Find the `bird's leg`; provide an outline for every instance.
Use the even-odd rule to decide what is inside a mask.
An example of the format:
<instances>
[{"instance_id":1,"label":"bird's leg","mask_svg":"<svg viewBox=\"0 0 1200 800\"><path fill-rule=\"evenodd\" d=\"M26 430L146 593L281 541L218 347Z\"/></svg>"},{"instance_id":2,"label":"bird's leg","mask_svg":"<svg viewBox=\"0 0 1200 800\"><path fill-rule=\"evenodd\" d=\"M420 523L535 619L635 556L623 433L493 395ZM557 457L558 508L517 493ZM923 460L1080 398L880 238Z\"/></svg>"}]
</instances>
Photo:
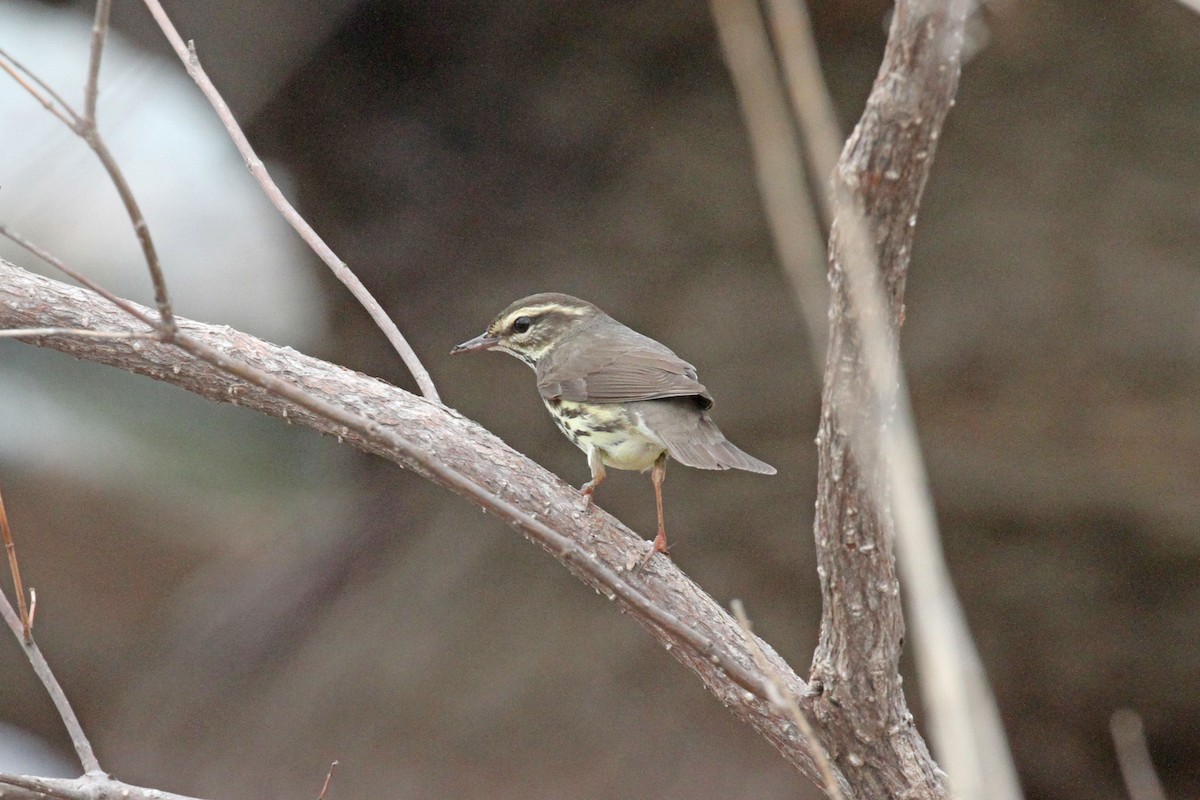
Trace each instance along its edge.
<instances>
[{"instance_id":1,"label":"bird's leg","mask_svg":"<svg viewBox=\"0 0 1200 800\"><path fill-rule=\"evenodd\" d=\"M600 485L606 477L606 473L599 448L593 446L588 449L588 462L591 472L592 479L579 488L585 499L585 508L591 505L595 488Z\"/></svg>"},{"instance_id":2,"label":"bird's leg","mask_svg":"<svg viewBox=\"0 0 1200 800\"><path fill-rule=\"evenodd\" d=\"M654 463L651 473L651 479L655 490L657 511L658 527L657 534L649 551L639 566L637 572L641 572L653 557L655 553L668 554L668 547L665 532L662 498L662 485L665 479L667 454L665 450Z\"/></svg>"}]
</instances>

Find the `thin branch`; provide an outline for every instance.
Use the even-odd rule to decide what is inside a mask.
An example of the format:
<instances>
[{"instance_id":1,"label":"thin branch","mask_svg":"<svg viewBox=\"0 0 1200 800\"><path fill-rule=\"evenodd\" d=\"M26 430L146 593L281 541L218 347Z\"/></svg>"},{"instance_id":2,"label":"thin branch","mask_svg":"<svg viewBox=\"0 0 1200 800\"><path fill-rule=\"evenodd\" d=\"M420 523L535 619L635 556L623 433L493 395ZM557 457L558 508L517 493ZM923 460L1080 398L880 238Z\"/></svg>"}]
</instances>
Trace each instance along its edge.
<instances>
[{"instance_id":1,"label":"thin branch","mask_svg":"<svg viewBox=\"0 0 1200 800\"><path fill-rule=\"evenodd\" d=\"M50 797L59 800L96 800L100 798L120 798L124 800L198 800L193 798L164 791L127 784L104 775L88 775L73 779L46 778L14 775L0 773L0 786L7 787L0 790L0 796L7 800L45 800Z\"/></svg>"},{"instance_id":2,"label":"thin branch","mask_svg":"<svg viewBox=\"0 0 1200 800\"><path fill-rule=\"evenodd\" d=\"M818 223L805 181L804 166L797 147L788 104L780 86L770 44L758 10L757 0L710 0L716 28L749 134L757 183L779 262L795 293L807 333L814 366L823 363L827 337L828 290L817 267L824 259L826 233Z\"/></svg>"},{"instance_id":3,"label":"thin branch","mask_svg":"<svg viewBox=\"0 0 1200 800\"><path fill-rule=\"evenodd\" d=\"M778 708L789 715L812 753L823 782L823 787L830 800L843 800L844 795L839 781L846 783L845 777L835 771L829 757L807 717L802 710L796 697L788 691L781 677L776 674L773 667L759 646L743 604L739 599L733 599L730 606L735 618L744 634L755 663L767 678L768 699Z\"/></svg>"},{"instance_id":4,"label":"thin branch","mask_svg":"<svg viewBox=\"0 0 1200 800\"><path fill-rule=\"evenodd\" d=\"M26 645L32 643L32 615L26 603L24 588L20 573L19 564L2 494L0 494L0 534L2 534L13 580L15 594L17 598L20 622L23 634L21 638Z\"/></svg>"},{"instance_id":5,"label":"thin branch","mask_svg":"<svg viewBox=\"0 0 1200 800\"><path fill-rule=\"evenodd\" d=\"M143 339L158 338L158 334L150 332L142 333L136 333L92 330L87 329L51 328L25 328L21 329L6 329L0 330L0 338L32 338L48 336L73 336L95 338L124 339Z\"/></svg>"},{"instance_id":6,"label":"thin branch","mask_svg":"<svg viewBox=\"0 0 1200 800\"><path fill-rule=\"evenodd\" d=\"M50 87L0 47L0 67L20 86L67 127L74 128L78 116L65 101Z\"/></svg>"},{"instance_id":7,"label":"thin branch","mask_svg":"<svg viewBox=\"0 0 1200 800\"><path fill-rule=\"evenodd\" d=\"M769 21L791 102L791 108L799 126L810 173L818 178L816 196L824 230L830 230L834 214L830 187L843 139L832 100L824 80L806 0L768 0Z\"/></svg>"},{"instance_id":8,"label":"thin branch","mask_svg":"<svg viewBox=\"0 0 1200 800\"><path fill-rule=\"evenodd\" d=\"M806 745L795 737L793 723L767 701L767 680L755 666L741 631L729 615L672 563L654 564L638 581L630 577L645 551L645 541L599 508L581 511L578 491L453 410L427 402L386 383L219 326L181 320L171 343L58 337L39 340L39 345L162 380L219 402L231 402L326 433L395 462L464 497L516 529L561 561L586 584L618 603L678 660L693 670L719 700L773 744L787 760L815 781L822 780ZM85 317L98 328L135 331L150 314L142 308L133 320L91 293L33 274L0 260L0 326L78 327ZM760 644L792 696L807 698L807 685L766 644ZM181 360L180 347L197 358Z\"/></svg>"},{"instance_id":9,"label":"thin branch","mask_svg":"<svg viewBox=\"0 0 1200 800\"><path fill-rule=\"evenodd\" d=\"M431 401L441 403L440 398L428 372L395 324L358 278L296 210L271 178L262 161L256 154L226 103L200 64L193 42L185 43L158 0L145 0L145 4L187 70L222 122L250 171L259 183L267 197L285 219L366 310L374 322L383 332L415 379L422 394Z\"/></svg>"},{"instance_id":10,"label":"thin branch","mask_svg":"<svg viewBox=\"0 0 1200 800\"><path fill-rule=\"evenodd\" d=\"M66 728L85 773L91 775L103 775L102 770L90 743L61 686L58 682L33 638L26 639L22 622L4 594L0 593L0 615L18 639L37 676L45 688Z\"/></svg>"},{"instance_id":11,"label":"thin branch","mask_svg":"<svg viewBox=\"0 0 1200 800\"><path fill-rule=\"evenodd\" d=\"M140 320L153 329L157 329L158 321L138 305L122 298L66 264L51 253L25 237L0 223L0 236L7 238L87 288L127 314ZM144 335L144 331L128 332L123 333L135 333L139 336ZM159 338L157 332L154 337Z\"/></svg>"},{"instance_id":12,"label":"thin branch","mask_svg":"<svg viewBox=\"0 0 1200 800\"><path fill-rule=\"evenodd\" d=\"M85 83L85 95L84 118L89 126L96 127L96 109L99 91L99 75L104 47L108 33L111 8L111 0L98 0L94 18L88 71Z\"/></svg>"},{"instance_id":13,"label":"thin branch","mask_svg":"<svg viewBox=\"0 0 1200 800\"><path fill-rule=\"evenodd\" d=\"M1144 725L1140 715L1131 709L1119 709L1111 715L1110 728L1120 769L1130 800L1166 800L1166 794L1153 764L1146 741Z\"/></svg>"},{"instance_id":14,"label":"thin branch","mask_svg":"<svg viewBox=\"0 0 1200 800\"><path fill-rule=\"evenodd\" d=\"M325 800L329 788L335 771L340 762L334 759L330 766L317 800Z\"/></svg>"},{"instance_id":15,"label":"thin branch","mask_svg":"<svg viewBox=\"0 0 1200 800\"><path fill-rule=\"evenodd\" d=\"M95 127L85 127L77 130L97 155L116 189L129 216L149 270L154 290L156 306L161 319L161 330L168 333L175 328L174 314L163 271L150 230L135 196L122 171Z\"/></svg>"}]
</instances>

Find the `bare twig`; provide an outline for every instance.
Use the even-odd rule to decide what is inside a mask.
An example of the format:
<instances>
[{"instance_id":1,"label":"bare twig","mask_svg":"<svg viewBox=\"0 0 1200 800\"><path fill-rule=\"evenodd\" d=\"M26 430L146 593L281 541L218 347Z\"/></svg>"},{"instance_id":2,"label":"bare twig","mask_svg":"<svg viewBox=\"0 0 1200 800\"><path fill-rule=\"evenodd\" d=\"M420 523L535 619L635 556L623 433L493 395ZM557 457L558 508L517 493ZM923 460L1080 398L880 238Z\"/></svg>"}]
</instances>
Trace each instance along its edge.
<instances>
[{"instance_id":1,"label":"bare twig","mask_svg":"<svg viewBox=\"0 0 1200 800\"><path fill-rule=\"evenodd\" d=\"M163 330L170 331L174 323L166 282L150 231L133 191L96 126L96 105L101 58L108 29L108 13L111 0L99 0L96 6L96 19L92 29L91 53L84 93L86 112L82 117L70 105L12 56L0 49L0 58L7 60L12 66L0 62L0 66L39 103L88 144L108 174L133 224L133 229L150 271L150 279L155 291L155 303L163 323ZM31 78L33 83L23 79L22 74Z\"/></svg>"},{"instance_id":2,"label":"bare twig","mask_svg":"<svg viewBox=\"0 0 1200 800\"><path fill-rule=\"evenodd\" d=\"M23 328L21 329L6 329L0 330L0 338L19 338L51 336L74 336L96 338L125 339L137 339L158 338L157 334L152 332L140 333L101 331L85 329L51 328Z\"/></svg>"},{"instance_id":3,"label":"bare twig","mask_svg":"<svg viewBox=\"0 0 1200 800\"><path fill-rule=\"evenodd\" d=\"M769 20L794 114L799 125L810 172L817 177L815 194L824 229L829 230L833 220L833 206L830 188L837 159L843 140L833 103L823 78L817 49L805 0L768 0Z\"/></svg>"},{"instance_id":4,"label":"bare twig","mask_svg":"<svg viewBox=\"0 0 1200 800\"><path fill-rule=\"evenodd\" d=\"M333 776L336 768L340 763L335 759L330 766L317 800L325 800Z\"/></svg>"},{"instance_id":5,"label":"bare twig","mask_svg":"<svg viewBox=\"0 0 1200 800\"><path fill-rule=\"evenodd\" d=\"M1166 800L1166 794L1153 764L1146 741L1144 725L1140 715L1131 709L1118 709L1111 715L1110 728L1120 769L1130 800Z\"/></svg>"},{"instance_id":6,"label":"bare twig","mask_svg":"<svg viewBox=\"0 0 1200 800\"><path fill-rule=\"evenodd\" d=\"M18 604L19 616L23 634L22 639L27 644L32 643L32 614L26 603L24 588L20 573L19 564L2 494L0 494L0 533L3 537Z\"/></svg>"},{"instance_id":7,"label":"bare twig","mask_svg":"<svg viewBox=\"0 0 1200 800\"><path fill-rule=\"evenodd\" d=\"M7 72L11 78L47 110L68 127L74 127L77 116L67 103L50 87L0 47L0 68Z\"/></svg>"},{"instance_id":8,"label":"bare twig","mask_svg":"<svg viewBox=\"0 0 1200 800\"><path fill-rule=\"evenodd\" d=\"M734 616L743 632L755 662L767 679L768 699L778 708L790 716L808 746L823 782L823 787L830 800L842 800L843 794L839 780L845 784L845 777L835 772L828 755L808 719L800 707L798 699L789 692L783 681L758 645L758 640L753 634L751 623L742 603L738 598L729 603Z\"/></svg>"},{"instance_id":9,"label":"bare twig","mask_svg":"<svg viewBox=\"0 0 1200 800\"><path fill-rule=\"evenodd\" d=\"M4 225L0 223L0 236L7 238L87 288L127 314L140 320L157 331L158 322L152 315L148 314L139 306L122 298L69 266L45 249ZM139 336L144 335L145 331L121 331L125 333L135 333ZM155 338L160 338L156 331Z\"/></svg>"},{"instance_id":10,"label":"bare twig","mask_svg":"<svg viewBox=\"0 0 1200 800\"><path fill-rule=\"evenodd\" d=\"M91 127L95 127L97 101L99 92L99 75L104 47L108 33L111 8L111 0L98 0L94 17L89 64L85 85L84 118Z\"/></svg>"},{"instance_id":11,"label":"bare twig","mask_svg":"<svg viewBox=\"0 0 1200 800\"><path fill-rule=\"evenodd\" d=\"M78 719L63 690L32 637L26 638L22 621L5 596L0 592L0 615L18 639L37 676L45 688L66 728L85 773L89 775L104 775L90 743L81 726Z\"/></svg>"},{"instance_id":12,"label":"bare twig","mask_svg":"<svg viewBox=\"0 0 1200 800\"><path fill-rule=\"evenodd\" d=\"M201 65L192 42L185 43L158 0L145 0L145 4L190 75L214 109L248 167L268 198L285 219L366 310L376 324L383 332L415 379L422 394L431 401L441 403L440 398L429 374L395 324L358 278L296 210L271 178L262 161L256 154L224 100Z\"/></svg>"},{"instance_id":13,"label":"bare twig","mask_svg":"<svg viewBox=\"0 0 1200 800\"><path fill-rule=\"evenodd\" d=\"M107 32L111 0L98 0L94 24L85 93L86 112L82 117L66 101L39 78L5 52L0 51L0 57L11 63L11 67L0 60L0 65L33 97L86 142L95 153L109 176L129 216L149 270L165 335L169 335L173 328L173 314L161 265L147 223L129 184L98 130L96 122L96 104L98 96L98 79L103 49ZM34 83L22 79L21 74L28 76ZM47 94L42 94L35 88L34 84ZM61 108L50 102L51 97Z\"/></svg>"},{"instance_id":14,"label":"bare twig","mask_svg":"<svg viewBox=\"0 0 1200 800\"><path fill-rule=\"evenodd\" d=\"M710 0L717 31L745 120L753 152L757 183L779 262L796 295L806 329L814 366L822 363L826 347L828 292L817 265L823 263L825 234L817 220L805 181L805 172L796 143L786 98L781 90L768 38L755 0Z\"/></svg>"}]
</instances>

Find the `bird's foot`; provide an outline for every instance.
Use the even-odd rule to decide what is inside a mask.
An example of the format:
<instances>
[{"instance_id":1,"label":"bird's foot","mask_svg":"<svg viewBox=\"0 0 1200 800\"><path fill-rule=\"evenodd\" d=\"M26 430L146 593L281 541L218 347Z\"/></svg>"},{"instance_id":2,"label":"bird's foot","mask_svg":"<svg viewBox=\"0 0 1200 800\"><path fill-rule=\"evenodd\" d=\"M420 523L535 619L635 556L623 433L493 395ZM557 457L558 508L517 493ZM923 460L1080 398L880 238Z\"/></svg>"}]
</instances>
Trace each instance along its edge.
<instances>
[{"instance_id":1,"label":"bird's foot","mask_svg":"<svg viewBox=\"0 0 1200 800\"><path fill-rule=\"evenodd\" d=\"M667 543L664 530L660 528L657 535L645 557L644 557L635 571L635 575L640 575L652 559L656 553L661 553L669 558L669 547Z\"/></svg>"},{"instance_id":2,"label":"bird's foot","mask_svg":"<svg viewBox=\"0 0 1200 800\"><path fill-rule=\"evenodd\" d=\"M589 481L580 487L580 492L584 499L584 511L591 507L594 502L594 498L593 497L597 481Z\"/></svg>"}]
</instances>

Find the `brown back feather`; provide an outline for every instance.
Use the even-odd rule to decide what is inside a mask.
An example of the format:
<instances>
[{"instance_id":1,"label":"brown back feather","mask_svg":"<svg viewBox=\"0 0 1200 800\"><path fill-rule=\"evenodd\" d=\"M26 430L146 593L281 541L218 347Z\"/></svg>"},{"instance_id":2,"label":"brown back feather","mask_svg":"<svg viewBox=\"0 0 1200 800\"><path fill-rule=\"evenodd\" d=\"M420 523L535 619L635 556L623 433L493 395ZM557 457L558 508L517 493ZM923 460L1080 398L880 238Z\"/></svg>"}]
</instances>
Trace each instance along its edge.
<instances>
[{"instance_id":1,"label":"brown back feather","mask_svg":"<svg viewBox=\"0 0 1200 800\"><path fill-rule=\"evenodd\" d=\"M673 397L694 396L700 407L707 409L713 405L712 397L698 380L695 368L675 355L670 349L599 312L594 319L572 331L537 363L538 392L547 399L557 398L577 402L620 403Z\"/></svg>"}]
</instances>

